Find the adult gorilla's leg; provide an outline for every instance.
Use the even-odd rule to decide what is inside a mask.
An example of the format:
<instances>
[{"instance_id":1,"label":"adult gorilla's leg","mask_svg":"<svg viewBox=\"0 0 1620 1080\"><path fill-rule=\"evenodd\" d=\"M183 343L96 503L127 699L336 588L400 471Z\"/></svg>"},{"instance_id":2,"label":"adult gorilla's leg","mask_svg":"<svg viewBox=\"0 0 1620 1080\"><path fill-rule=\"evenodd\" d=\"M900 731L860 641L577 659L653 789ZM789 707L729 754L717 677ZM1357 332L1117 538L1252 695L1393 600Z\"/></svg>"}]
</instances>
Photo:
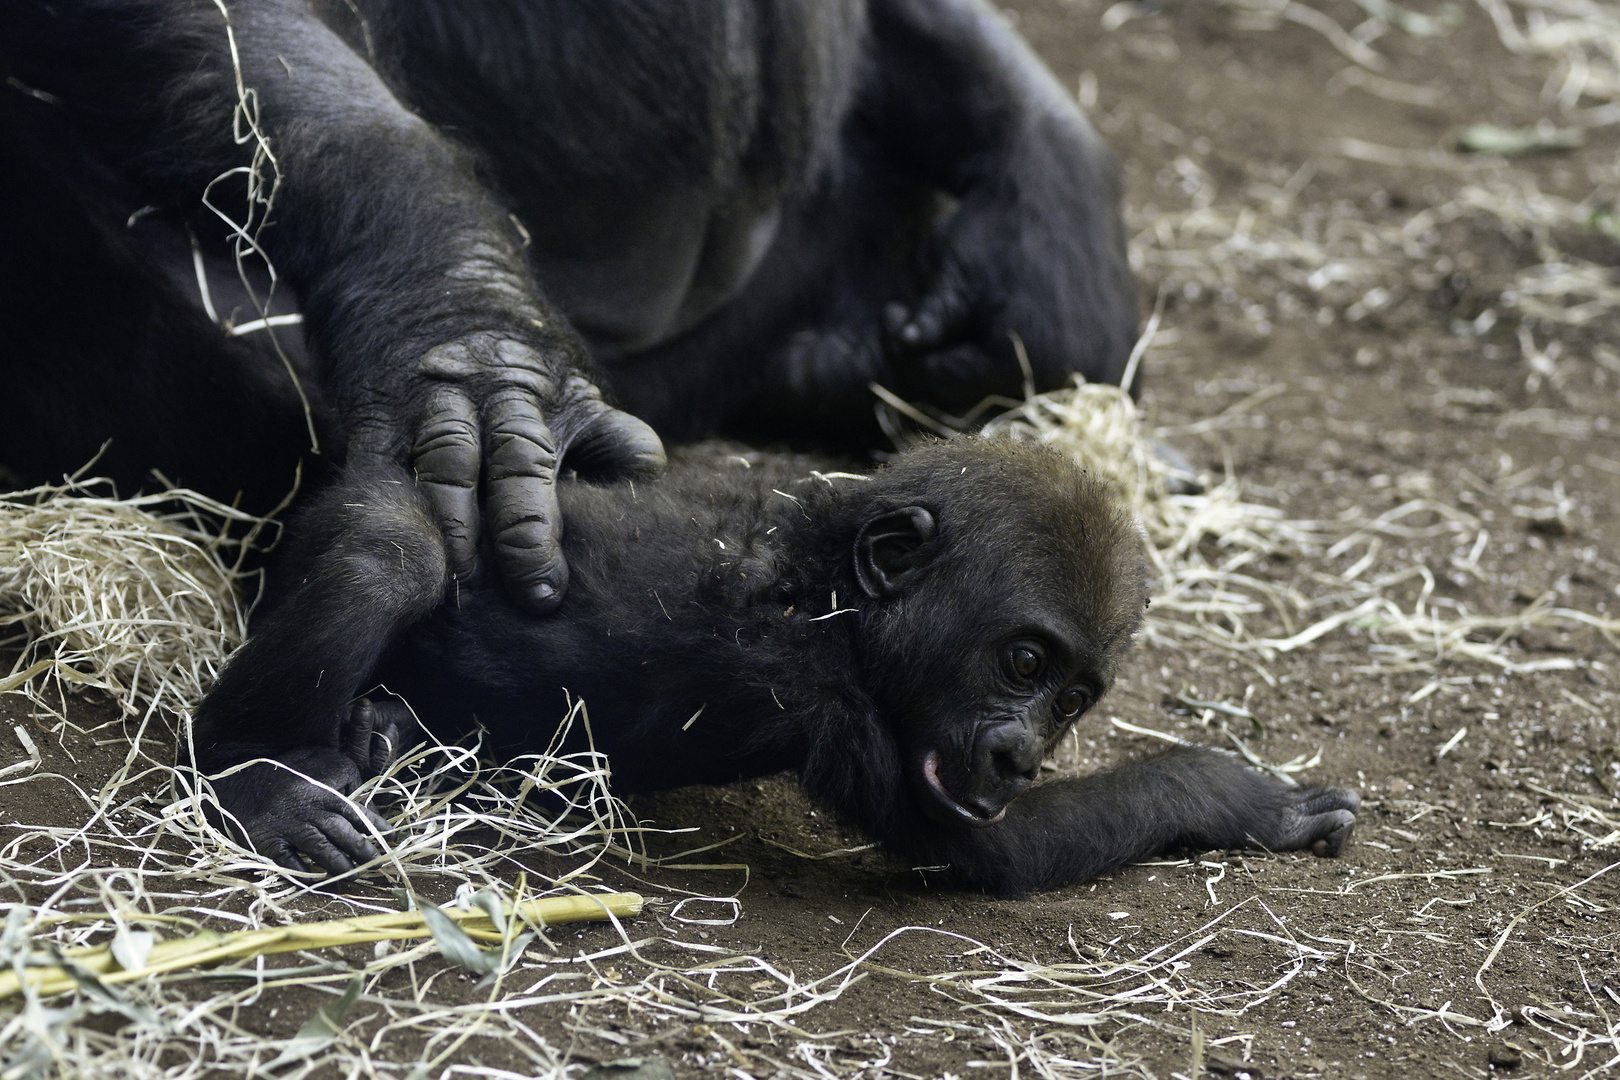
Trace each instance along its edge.
<instances>
[{"instance_id":1,"label":"adult gorilla's leg","mask_svg":"<svg viewBox=\"0 0 1620 1080\"><path fill-rule=\"evenodd\" d=\"M672 439L689 439L718 427L731 433L869 440L876 434L869 383L880 382L909 398L960 411L990 394L1020 395L1024 384L1020 344L1038 389L1054 389L1078 373L1093 381L1118 382L1136 335L1136 288L1126 260L1116 164L1075 103L1030 50L984 0L871 0L868 63L836 155L810 193L784 208L782 228L752 281L726 308L678 340L612 366L615 383L628 406Z\"/></svg>"}]
</instances>

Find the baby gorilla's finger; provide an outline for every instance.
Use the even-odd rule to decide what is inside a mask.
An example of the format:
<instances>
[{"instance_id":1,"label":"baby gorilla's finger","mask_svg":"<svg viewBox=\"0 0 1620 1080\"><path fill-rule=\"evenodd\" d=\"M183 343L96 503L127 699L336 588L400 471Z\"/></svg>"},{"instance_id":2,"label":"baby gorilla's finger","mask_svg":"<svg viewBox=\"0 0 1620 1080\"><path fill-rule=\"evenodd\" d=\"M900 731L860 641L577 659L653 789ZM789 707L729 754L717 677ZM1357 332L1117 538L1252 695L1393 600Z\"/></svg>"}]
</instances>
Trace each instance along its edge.
<instances>
[{"instance_id":1,"label":"baby gorilla's finger","mask_svg":"<svg viewBox=\"0 0 1620 1080\"><path fill-rule=\"evenodd\" d=\"M1354 828L1355 815L1346 810L1336 810L1318 816L1307 823L1309 830L1317 835L1310 845L1310 849L1317 857L1337 857L1342 851Z\"/></svg>"},{"instance_id":2,"label":"baby gorilla's finger","mask_svg":"<svg viewBox=\"0 0 1620 1080\"><path fill-rule=\"evenodd\" d=\"M1318 814L1334 810L1343 810L1354 814L1359 808L1359 796L1355 791L1333 787L1312 788L1303 794L1297 808L1303 813Z\"/></svg>"},{"instance_id":3,"label":"baby gorilla's finger","mask_svg":"<svg viewBox=\"0 0 1620 1080\"><path fill-rule=\"evenodd\" d=\"M445 538L451 569L459 576L470 573L475 565L480 521L477 493L481 466L478 418L474 407L467 395L453 386L442 385L431 391L410 454L418 483L428 499Z\"/></svg>"},{"instance_id":4,"label":"baby gorilla's finger","mask_svg":"<svg viewBox=\"0 0 1620 1080\"><path fill-rule=\"evenodd\" d=\"M1284 836L1279 837L1279 849L1305 849L1320 857L1334 857L1340 853L1354 828L1359 799L1355 792L1334 787L1318 787L1291 792Z\"/></svg>"},{"instance_id":5,"label":"baby gorilla's finger","mask_svg":"<svg viewBox=\"0 0 1620 1080\"><path fill-rule=\"evenodd\" d=\"M344 752L354 763L363 779L379 776L394 762L416 729L414 718L407 707L397 700L374 701L361 698L351 706L349 718L344 728L343 738Z\"/></svg>"},{"instance_id":6,"label":"baby gorilla's finger","mask_svg":"<svg viewBox=\"0 0 1620 1080\"><path fill-rule=\"evenodd\" d=\"M567 587L567 568L559 542L561 523L554 483L558 461L555 441L536 404L526 392L513 389L498 396L485 408L487 478L486 507L497 563L515 598L534 613L545 613L555 609Z\"/></svg>"},{"instance_id":7,"label":"baby gorilla's finger","mask_svg":"<svg viewBox=\"0 0 1620 1080\"><path fill-rule=\"evenodd\" d=\"M888 302L883 309L883 322L885 332L892 338L898 341L898 336L911 319L911 310L907 305L897 302Z\"/></svg>"},{"instance_id":8,"label":"baby gorilla's finger","mask_svg":"<svg viewBox=\"0 0 1620 1080\"><path fill-rule=\"evenodd\" d=\"M365 776L372 757L372 743L377 711L370 700L362 699L351 707L349 719L344 727L343 736L344 752Z\"/></svg>"},{"instance_id":9,"label":"baby gorilla's finger","mask_svg":"<svg viewBox=\"0 0 1620 1080\"><path fill-rule=\"evenodd\" d=\"M401 700L384 700L373 704L375 714L371 747L370 776L380 775L398 759L399 755L416 741L420 734L420 729L414 714Z\"/></svg>"}]
</instances>

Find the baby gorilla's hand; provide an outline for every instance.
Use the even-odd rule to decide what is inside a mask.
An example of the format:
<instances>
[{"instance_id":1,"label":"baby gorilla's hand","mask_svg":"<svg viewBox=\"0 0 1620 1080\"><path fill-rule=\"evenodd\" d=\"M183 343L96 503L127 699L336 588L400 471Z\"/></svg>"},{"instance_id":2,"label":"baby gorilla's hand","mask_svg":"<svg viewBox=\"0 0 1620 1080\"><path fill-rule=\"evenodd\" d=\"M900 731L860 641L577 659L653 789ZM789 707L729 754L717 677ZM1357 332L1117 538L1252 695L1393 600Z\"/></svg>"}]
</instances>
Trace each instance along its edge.
<instances>
[{"instance_id":1,"label":"baby gorilla's hand","mask_svg":"<svg viewBox=\"0 0 1620 1080\"><path fill-rule=\"evenodd\" d=\"M1199 835L1196 830L1183 838L1192 846L1208 848L1257 847L1272 851L1308 850L1319 857L1337 857L1347 843L1355 823L1360 798L1355 792L1335 787L1292 787L1226 753L1207 753L1200 758L1203 777L1231 811L1230 819L1214 815L1205 828L1207 835Z\"/></svg>"}]
</instances>

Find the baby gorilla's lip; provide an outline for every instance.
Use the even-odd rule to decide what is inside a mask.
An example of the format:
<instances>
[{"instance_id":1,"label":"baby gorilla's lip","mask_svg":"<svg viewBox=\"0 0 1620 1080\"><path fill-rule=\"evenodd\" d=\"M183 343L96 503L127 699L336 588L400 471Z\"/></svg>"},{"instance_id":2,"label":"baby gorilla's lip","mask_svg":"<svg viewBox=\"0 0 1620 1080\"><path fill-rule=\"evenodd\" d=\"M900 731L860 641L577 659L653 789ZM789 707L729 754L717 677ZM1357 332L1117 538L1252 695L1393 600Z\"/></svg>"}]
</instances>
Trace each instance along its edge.
<instances>
[{"instance_id":1,"label":"baby gorilla's lip","mask_svg":"<svg viewBox=\"0 0 1620 1080\"><path fill-rule=\"evenodd\" d=\"M972 827L981 828L997 823L1005 817L1007 810L1005 805L991 817L976 812L957 800L945 787L938 774L940 759L937 751L931 750L924 757L922 769L924 779L930 792L942 807L963 823Z\"/></svg>"}]
</instances>

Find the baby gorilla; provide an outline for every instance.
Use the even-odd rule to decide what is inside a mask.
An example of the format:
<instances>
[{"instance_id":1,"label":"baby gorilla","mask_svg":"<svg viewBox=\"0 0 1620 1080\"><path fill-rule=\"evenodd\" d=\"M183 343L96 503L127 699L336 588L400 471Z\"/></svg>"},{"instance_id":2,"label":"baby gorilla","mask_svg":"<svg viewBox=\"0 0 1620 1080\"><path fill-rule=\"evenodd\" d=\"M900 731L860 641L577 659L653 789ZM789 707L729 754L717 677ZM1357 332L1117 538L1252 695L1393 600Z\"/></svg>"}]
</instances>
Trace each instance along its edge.
<instances>
[{"instance_id":1,"label":"baby gorilla","mask_svg":"<svg viewBox=\"0 0 1620 1080\"><path fill-rule=\"evenodd\" d=\"M595 745L608 754L619 794L796 770L810 795L914 865L942 866L958 885L1012 895L1070 884L1167 849L1251 846L1337 855L1352 830L1358 798L1338 788L1289 788L1222 752L1185 748L1088 776L1035 783L1042 759L1106 690L1144 615L1147 573L1140 532L1108 488L1051 451L1006 441L956 440L913 450L869 478L811 473L777 462L716 472L714 462L675 464L658 482L560 485L572 586L558 615L538 618L516 611L492 580L449 584L440 533L414 486L402 476L351 477L306 517L320 527L291 556L307 569L227 668L195 720L198 766L211 773L264 756L346 793L386 764L405 729L399 704L352 700L377 679L405 697L437 731L484 724L497 751L534 750L549 742L568 693L590 705ZM259 763L214 784L257 848L291 868L303 857L335 873L375 856L355 807L286 770Z\"/></svg>"}]
</instances>

